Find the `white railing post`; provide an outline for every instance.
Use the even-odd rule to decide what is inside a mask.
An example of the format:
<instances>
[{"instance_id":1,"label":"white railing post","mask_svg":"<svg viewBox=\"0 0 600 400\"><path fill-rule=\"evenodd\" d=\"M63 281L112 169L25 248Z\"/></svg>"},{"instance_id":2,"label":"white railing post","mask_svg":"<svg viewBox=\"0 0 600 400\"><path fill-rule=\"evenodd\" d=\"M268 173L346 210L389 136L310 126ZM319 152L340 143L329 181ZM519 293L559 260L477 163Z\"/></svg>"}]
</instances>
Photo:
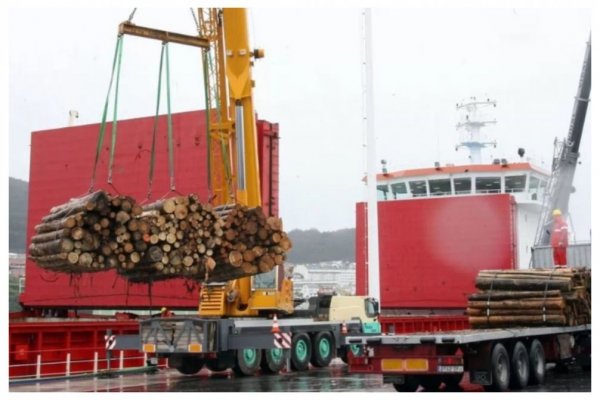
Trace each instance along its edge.
<instances>
[{"instance_id":1,"label":"white railing post","mask_svg":"<svg viewBox=\"0 0 600 400\"><path fill-rule=\"evenodd\" d=\"M148 357L146 352L142 353L144 354L143 361L143 367L146 367L148 365L147 362L147 357Z\"/></svg>"},{"instance_id":2,"label":"white railing post","mask_svg":"<svg viewBox=\"0 0 600 400\"><path fill-rule=\"evenodd\" d=\"M93 370L94 374L97 374L98 372L98 352L94 352L94 357Z\"/></svg>"},{"instance_id":3,"label":"white railing post","mask_svg":"<svg viewBox=\"0 0 600 400\"><path fill-rule=\"evenodd\" d=\"M66 358L66 374L65 374L67 377L70 376L71 368L71 354L69 353L67 353Z\"/></svg>"},{"instance_id":4,"label":"white railing post","mask_svg":"<svg viewBox=\"0 0 600 400\"><path fill-rule=\"evenodd\" d=\"M41 378L41 360L42 362L41 354L39 354L37 355L36 372L36 378L39 379Z\"/></svg>"},{"instance_id":5,"label":"white railing post","mask_svg":"<svg viewBox=\"0 0 600 400\"><path fill-rule=\"evenodd\" d=\"M124 366L124 351L122 350L120 351L119 360L119 369L122 370L123 370Z\"/></svg>"}]
</instances>

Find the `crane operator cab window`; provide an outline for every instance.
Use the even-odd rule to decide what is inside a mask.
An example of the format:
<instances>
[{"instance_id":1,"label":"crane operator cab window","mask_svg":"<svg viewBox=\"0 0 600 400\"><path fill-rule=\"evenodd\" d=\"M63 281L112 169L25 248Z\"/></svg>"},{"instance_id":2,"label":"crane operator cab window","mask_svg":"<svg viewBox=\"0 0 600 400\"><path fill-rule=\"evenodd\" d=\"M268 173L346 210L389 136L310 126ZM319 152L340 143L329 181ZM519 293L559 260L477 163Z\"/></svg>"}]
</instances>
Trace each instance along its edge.
<instances>
[{"instance_id":1,"label":"crane operator cab window","mask_svg":"<svg viewBox=\"0 0 600 400\"><path fill-rule=\"evenodd\" d=\"M259 274L253 277L253 289L277 289L277 272L278 268L277 267L272 270L268 272Z\"/></svg>"}]
</instances>

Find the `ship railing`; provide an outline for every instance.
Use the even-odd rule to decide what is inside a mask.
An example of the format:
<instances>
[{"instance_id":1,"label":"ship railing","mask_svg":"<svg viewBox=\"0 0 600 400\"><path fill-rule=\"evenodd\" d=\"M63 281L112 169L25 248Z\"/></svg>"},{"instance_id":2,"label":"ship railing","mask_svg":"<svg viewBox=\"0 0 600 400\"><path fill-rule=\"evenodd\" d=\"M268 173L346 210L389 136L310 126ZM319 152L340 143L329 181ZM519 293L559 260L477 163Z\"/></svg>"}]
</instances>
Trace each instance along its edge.
<instances>
[{"instance_id":1,"label":"ship railing","mask_svg":"<svg viewBox=\"0 0 600 400\"><path fill-rule=\"evenodd\" d=\"M112 350L109 358L106 348L98 346L99 347L79 347L66 350L62 348L50 348L42 350L28 350L18 349L9 351L9 381L66 377L112 372L145 367L148 366L148 354L132 350ZM160 360L157 367L166 367L166 360Z\"/></svg>"}]
</instances>

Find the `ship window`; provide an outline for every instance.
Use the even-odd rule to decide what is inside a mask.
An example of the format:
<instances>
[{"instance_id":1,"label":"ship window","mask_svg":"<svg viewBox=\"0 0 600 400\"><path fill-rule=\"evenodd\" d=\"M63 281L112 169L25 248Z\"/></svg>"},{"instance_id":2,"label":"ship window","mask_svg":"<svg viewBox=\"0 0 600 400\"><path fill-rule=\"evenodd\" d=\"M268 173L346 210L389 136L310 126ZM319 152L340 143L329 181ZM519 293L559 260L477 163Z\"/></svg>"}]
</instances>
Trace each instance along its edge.
<instances>
[{"instance_id":1,"label":"ship window","mask_svg":"<svg viewBox=\"0 0 600 400\"><path fill-rule=\"evenodd\" d=\"M378 185L377 188L377 196L378 200L387 200L388 198L388 186L386 185Z\"/></svg>"},{"instance_id":2,"label":"ship window","mask_svg":"<svg viewBox=\"0 0 600 400\"><path fill-rule=\"evenodd\" d=\"M529 192L534 193L536 193L538 190L538 186L540 182L540 179L534 176L530 176L529 188Z\"/></svg>"},{"instance_id":3,"label":"ship window","mask_svg":"<svg viewBox=\"0 0 600 400\"><path fill-rule=\"evenodd\" d=\"M408 194L407 188L405 182L400 182L398 183L391 184L391 190L394 199L397 199L406 196L399 196Z\"/></svg>"},{"instance_id":4,"label":"ship window","mask_svg":"<svg viewBox=\"0 0 600 400\"><path fill-rule=\"evenodd\" d=\"M501 188L500 177L476 177L476 193L500 193Z\"/></svg>"},{"instance_id":5,"label":"ship window","mask_svg":"<svg viewBox=\"0 0 600 400\"><path fill-rule=\"evenodd\" d=\"M471 192L471 178L454 178L454 184L455 194L470 194Z\"/></svg>"},{"instance_id":6,"label":"ship window","mask_svg":"<svg viewBox=\"0 0 600 400\"><path fill-rule=\"evenodd\" d=\"M429 180L430 193L432 196L449 195L451 194L451 188L450 179L438 179L434 180Z\"/></svg>"},{"instance_id":7,"label":"ship window","mask_svg":"<svg viewBox=\"0 0 600 400\"><path fill-rule=\"evenodd\" d=\"M522 175L508 176L505 177L505 192L510 193L523 192L525 189L526 179L526 175Z\"/></svg>"},{"instance_id":8,"label":"ship window","mask_svg":"<svg viewBox=\"0 0 600 400\"><path fill-rule=\"evenodd\" d=\"M424 181L413 181L409 182L410 189L413 197L423 197L427 196L427 192L426 181L422 180Z\"/></svg>"}]
</instances>

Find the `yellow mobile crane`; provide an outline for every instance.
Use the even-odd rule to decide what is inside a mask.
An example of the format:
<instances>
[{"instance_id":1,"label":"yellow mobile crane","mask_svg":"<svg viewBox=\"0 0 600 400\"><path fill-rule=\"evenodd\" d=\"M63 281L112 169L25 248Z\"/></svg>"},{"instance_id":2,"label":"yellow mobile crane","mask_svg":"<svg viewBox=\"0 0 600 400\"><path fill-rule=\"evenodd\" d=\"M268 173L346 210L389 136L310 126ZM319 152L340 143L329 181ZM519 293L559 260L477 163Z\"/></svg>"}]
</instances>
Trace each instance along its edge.
<instances>
[{"instance_id":1,"label":"yellow mobile crane","mask_svg":"<svg viewBox=\"0 0 600 400\"><path fill-rule=\"evenodd\" d=\"M257 139L255 116L252 93L253 83L251 72L253 61L264 56L263 50L250 50L247 22L247 11L243 9L223 9L210 8L198 10L201 36L208 39L210 45L202 51L207 99L208 124L210 135L208 149L210 172L210 190L214 193L216 205L241 204L251 207L262 206L258 162ZM203 286L199 308L200 316L212 317L233 316L257 316L261 313L270 312L291 313L293 309L293 288L290 280L276 275L283 274L282 266L278 266L275 272L274 287L264 287L259 290L252 290L253 278L247 277L220 284Z\"/></svg>"},{"instance_id":2,"label":"yellow mobile crane","mask_svg":"<svg viewBox=\"0 0 600 400\"><path fill-rule=\"evenodd\" d=\"M169 358L169 365L185 374L195 374L205 365L214 372L232 368L240 375L252 375L260 368L265 372L276 373L283 369L289 359L292 369L305 371L310 364L317 367L325 367L337 356L345 357L348 349L342 337L349 332L380 332L377 321L378 305L373 299L350 296L324 296L310 299L305 310L294 310L292 282L283 276L283 265L268 273L239 279L224 283L207 284L202 287L198 317L180 316L144 320L140 322L140 334L134 338L119 338L116 349L142 348L144 352ZM179 43L202 48L207 108L209 185L217 213L227 213L228 206L238 204L254 207L262 206L258 162L257 137L252 92L253 84L251 73L253 61L263 56L263 50L249 50L246 9L208 9L198 9L198 36L189 36L137 26L128 21L120 24L120 33ZM274 314L274 319L239 317L257 317ZM277 322L277 315L286 317Z\"/></svg>"}]
</instances>

